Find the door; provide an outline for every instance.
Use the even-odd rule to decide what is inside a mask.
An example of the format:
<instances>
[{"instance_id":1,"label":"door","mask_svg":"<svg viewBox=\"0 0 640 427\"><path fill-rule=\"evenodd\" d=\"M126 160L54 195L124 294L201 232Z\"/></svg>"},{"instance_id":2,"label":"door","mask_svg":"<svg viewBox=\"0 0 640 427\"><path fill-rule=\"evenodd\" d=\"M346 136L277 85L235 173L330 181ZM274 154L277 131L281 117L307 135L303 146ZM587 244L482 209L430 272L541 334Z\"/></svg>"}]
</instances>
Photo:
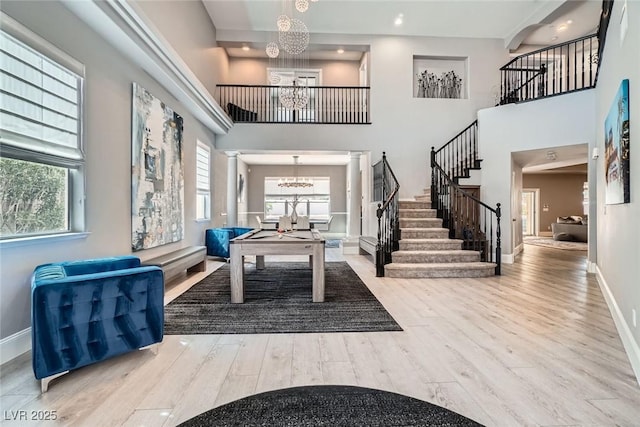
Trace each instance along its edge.
<instances>
[{"instance_id":1,"label":"door","mask_svg":"<svg viewBox=\"0 0 640 427\"><path fill-rule=\"evenodd\" d=\"M539 199L538 197L539 189L523 189L522 194L522 230L523 236L534 236L538 235L538 230L539 218L537 202Z\"/></svg>"}]
</instances>

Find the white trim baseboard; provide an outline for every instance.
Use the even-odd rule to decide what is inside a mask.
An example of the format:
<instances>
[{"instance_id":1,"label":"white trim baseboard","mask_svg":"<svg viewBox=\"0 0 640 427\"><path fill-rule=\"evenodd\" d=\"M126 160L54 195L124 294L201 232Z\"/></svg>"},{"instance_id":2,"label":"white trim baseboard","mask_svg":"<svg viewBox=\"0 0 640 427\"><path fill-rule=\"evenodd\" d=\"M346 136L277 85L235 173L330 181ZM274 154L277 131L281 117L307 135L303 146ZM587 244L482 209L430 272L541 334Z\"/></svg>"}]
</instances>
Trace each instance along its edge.
<instances>
[{"instance_id":1,"label":"white trim baseboard","mask_svg":"<svg viewBox=\"0 0 640 427\"><path fill-rule=\"evenodd\" d=\"M636 380L640 385L640 347L635 340L631 331L602 273L597 265L595 265L596 278L610 311L620 337L629 359L632 368L636 376Z\"/></svg>"},{"instance_id":2,"label":"white trim baseboard","mask_svg":"<svg viewBox=\"0 0 640 427\"><path fill-rule=\"evenodd\" d=\"M501 262L505 264L513 264L515 259L515 258L514 254L502 254L501 257Z\"/></svg>"},{"instance_id":3,"label":"white trim baseboard","mask_svg":"<svg viewBox=\"0 0 640 427\"><path fill-rule=\"evenodd\" d=\"M5 363L25 353L31 349L31 328L28 328L0 340L0 365Z\"/></svg>"},{"instance_id":4,"label":"white trim baseboard","mask_svg":"<svg viewBox=\"0 0 640 427\"><path fill-rule=\"evenodd\" d=\"M523 252L524 247L524 243L522 241L520 244L516 246L514 250L513 256L514 260L521 252Z\"/></svg>"}]
</instances>

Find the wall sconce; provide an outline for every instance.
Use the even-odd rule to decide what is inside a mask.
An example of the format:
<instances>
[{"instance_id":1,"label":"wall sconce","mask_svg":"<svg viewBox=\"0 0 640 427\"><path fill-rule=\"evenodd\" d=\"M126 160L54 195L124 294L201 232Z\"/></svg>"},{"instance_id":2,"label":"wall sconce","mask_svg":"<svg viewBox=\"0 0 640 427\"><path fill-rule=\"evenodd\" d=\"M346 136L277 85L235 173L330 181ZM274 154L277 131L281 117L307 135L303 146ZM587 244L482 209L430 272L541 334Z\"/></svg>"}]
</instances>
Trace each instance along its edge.
<instances>
[{"instance_id":1,"label":"wall sconce","mask_svg":"<svg viewBox=\"0 0 640 427\"><path fill-rule=\"evenodd\" d=\"M598 147L594 147L592 150L592 159L596 160L597 159L599 158L599 152Z\"/></svg>"}]
</instances>

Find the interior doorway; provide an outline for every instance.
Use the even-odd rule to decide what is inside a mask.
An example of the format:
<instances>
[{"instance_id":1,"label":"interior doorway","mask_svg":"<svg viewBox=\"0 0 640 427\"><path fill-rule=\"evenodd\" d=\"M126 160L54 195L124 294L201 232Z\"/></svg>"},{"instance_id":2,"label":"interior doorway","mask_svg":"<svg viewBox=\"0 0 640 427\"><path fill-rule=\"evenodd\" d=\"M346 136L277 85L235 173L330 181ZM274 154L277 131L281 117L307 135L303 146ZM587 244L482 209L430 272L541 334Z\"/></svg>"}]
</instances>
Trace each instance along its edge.
<instances>
[{"instance_id":1,"label":"interior doorway","mask_svg":"<svg viewBox=\"0 0 640 427\"><path fill-rule=\"evenodd\" d=\"M523 236L537 236L539 233L539 189L522 189L522 232Z\"/></svg>"}]
</instances>

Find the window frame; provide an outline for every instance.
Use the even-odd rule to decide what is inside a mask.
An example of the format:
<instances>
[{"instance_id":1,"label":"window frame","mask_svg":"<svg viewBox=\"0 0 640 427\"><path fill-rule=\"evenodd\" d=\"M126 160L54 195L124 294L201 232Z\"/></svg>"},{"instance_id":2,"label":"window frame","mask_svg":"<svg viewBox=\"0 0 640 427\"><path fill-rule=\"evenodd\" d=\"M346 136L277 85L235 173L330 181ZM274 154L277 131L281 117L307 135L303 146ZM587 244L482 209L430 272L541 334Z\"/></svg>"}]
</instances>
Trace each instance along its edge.
<instances>
[{"instance_id":1,"label":"window frame","mask_svg":"<svg viewBox=\"0 0 640 427\"><path fill-rule=\"evenodd\" d=\"M1 152L0 157L59 167L67 169L67 229L60 231L48 231L0 236L0 245L46 242L53 238L59 239L80 238L86 236L86 190L86 158L84 150L84 128L85 112L84 108L85 90L85 69L84 65L7 15L0 12L3 23L1 31L33 51L39 56L74 75L76 83L77 104L77 126L74 146L66 146L15 133L5 129L0 129L1 140L0 147Z\"/></svg>"},{"instance_id":2,"label":"window frame","mask_svg":"<svg viewBox=\"0 0 640 427\"><path fill-rule=\"evenodd\" d=\"M196 186L195 184L196 192L196 221L211 221L211 150L210 146L198 140L197 139L196 148L196 165L195 170ZM198 166L199 158L201 152L206 153L206 165L207 177L206 181L207 183L206 188L199 185L199 178L201 175L199 172L200 168ZM200 218L200 212L198 208L198 198L202 196L204 197L204 216Z\"/></svg>"},{"instance_id":3,"label":"window frame","mask_svg":"<svg viewBox=\"0 0 640 427\"><path fill-rule=\"evenodd\" d=\"M309 219L328 219L331 215L331 211L330 176L303 176L307 179L314 183L314 190L310 192L306 191L299 192L295 190L285 189L279 192L269 192L268 187L278 181L288 179L294 179L290 176L265 176L264 181L263 218L266 220L271 220L278 219L280 215L290 216L292 212L291 207L292 200L297 197L299 201L297 206L303 208L307 214L310 212L312 203L321 203L327 206L328 215L310 215ZM272 205L274 202L284 207L284 212L278 209L278 213L272 213L272 209L268 209L268 205ZM315 191L316 185L321 185L320 182L325 182L329 193ZM304 213L297 210L298 215L303 215Z\"/></svg>"}]
</instances>

